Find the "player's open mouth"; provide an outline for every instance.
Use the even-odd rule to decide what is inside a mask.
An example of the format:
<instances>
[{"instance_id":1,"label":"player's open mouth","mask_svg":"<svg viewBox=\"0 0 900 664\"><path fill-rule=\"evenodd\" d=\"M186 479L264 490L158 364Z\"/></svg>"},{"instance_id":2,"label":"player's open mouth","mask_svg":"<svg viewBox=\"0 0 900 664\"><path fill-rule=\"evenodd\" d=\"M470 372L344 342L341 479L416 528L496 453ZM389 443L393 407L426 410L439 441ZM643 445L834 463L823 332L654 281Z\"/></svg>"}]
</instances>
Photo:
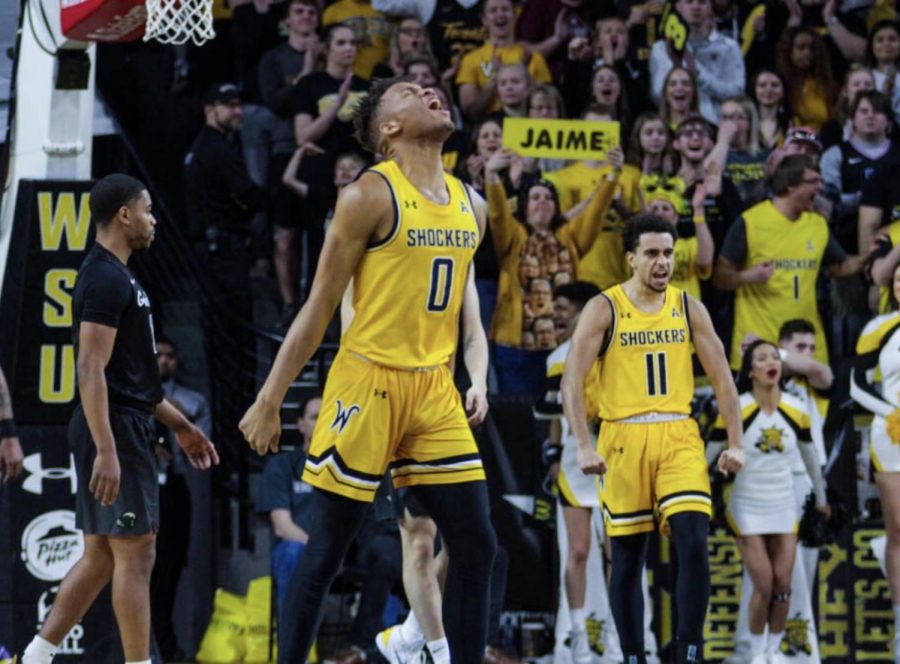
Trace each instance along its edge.
<instances>
[{"instance_id":1,"label":"player's open mouth","mask_svg":"<svg viewBox=\"0 0 900 664\"><path fill-rule=\"evenodd\" d=\"M769 379L774 379L777 377L778 373L777 369L771 369L766 372L766 374Z\"/></svg>"}]
</instances>

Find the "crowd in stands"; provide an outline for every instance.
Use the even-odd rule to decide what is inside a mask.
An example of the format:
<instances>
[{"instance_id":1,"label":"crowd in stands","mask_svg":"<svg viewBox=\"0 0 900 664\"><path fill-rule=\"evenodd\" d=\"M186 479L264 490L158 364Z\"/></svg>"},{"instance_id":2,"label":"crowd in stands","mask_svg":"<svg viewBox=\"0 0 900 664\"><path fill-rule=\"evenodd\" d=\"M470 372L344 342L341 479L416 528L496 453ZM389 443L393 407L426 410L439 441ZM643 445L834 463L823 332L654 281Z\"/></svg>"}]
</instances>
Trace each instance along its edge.
<instances>
[{"instance_id":1,"label":"crowd in stands","mask_svg":"<svg viewBox=\"0 0 900 664\"><path fill-rule=\"evenodd\" d=\"M495 393L537 400L544 396L548 357L567 336L553 297L567 284L585 281L602 291L630 277L620 234L628 218L648 210L672 223L677 231L673 283L704 302L736 372L748 346L761 339L777 344L785 323L802 319L810 326L818 366L853 361L861 333L872 316L889 310L900 250L900 28L895 3L883 0L678 0L671 3L686 33L682 44L662 32L663 0L610 0L286 0L280 3L234 1L232 18L237 62L233 81L215 85L203 101L205 125L185 160L188 229L197 249L217 261L216 275L230 304L245 309L249 275L273 266L285 326L305 299L339 190L374 160L353 137L352 111L374 78L401 76L436 90L457 126L445 145L444 166L488 201L489 223L474 260L482 320L491 341L491 388ZM619 124L621 143L600 159L568 160L521 156L502 146L505 118L570 119ZM280 565L303 548L303 530L287 518L297 507L286 489L272 505ZM251 40L254 29L268 37Z\"/></svg>"},{"instance_id":2,"label":"crowd in stands","mask_svg":"<svg viewBox=\"0 0 900 664\"><path fill-rule=\"evenodd\" d=\"M246 49L234 89L216 89L203 100L206 125L187 156L185 173L188 227L200 247L232 267L222 271L229 297L241 304L246 275L272 261L286 324L304 300L340 184L351 181L372 159L352 137L351 111L374 77L404 76L436 90L452 112L458 129L446 143L445 166L490 201L490 224L477 255L476 270L483 320L491 338L494 388L504 394L540 395L545 357L555 346L549 305L554 288L581 279L604 289L628 277L619 237L623 222L644 209L660 212L675 222L681 242L675 280L708 305L735 366L747 332L772 337L789 315L782 309L790 293L816 328L821 356L852 357L856 338L877 304L872 260L892 250L891 227L900 205L891 185L891 169L900 156L893 134L900 112L900 37L894 6L882 1L843 3L683 0L673 3L688 34L680 49L660 32L663 3L489 0L485 2L386 0L372 2L295 0L267 6L267 14L281 12L283 41L269 49ZM620 123L621 145L597 161L523 157L502 147L503 122L505 118L577 119ZM818 240L800 231L790 244L812 243L811 264L796 269L756 259L757 223L778 225L813 212L827 222ZM812 176L800 178L807 190L789 205L776 202L798 183L775 177L783 158L804 153ZM260 13L259 6L238 3L232 21L238 22L238 11ZM272 244L247 237L250 227L270 236ZM743 314L742 302L751 297L752 321ZM771 315L760 315L757 300L767 301Z\"/></svg>"}]
</instances>

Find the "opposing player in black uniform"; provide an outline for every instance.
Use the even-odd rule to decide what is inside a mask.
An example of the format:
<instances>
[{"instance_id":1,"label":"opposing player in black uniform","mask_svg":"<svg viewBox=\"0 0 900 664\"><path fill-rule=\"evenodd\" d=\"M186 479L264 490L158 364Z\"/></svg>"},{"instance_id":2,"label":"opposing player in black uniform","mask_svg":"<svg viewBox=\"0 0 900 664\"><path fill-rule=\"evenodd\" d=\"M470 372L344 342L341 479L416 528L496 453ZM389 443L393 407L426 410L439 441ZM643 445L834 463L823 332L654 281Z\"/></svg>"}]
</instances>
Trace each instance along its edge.
<instances>
[{"instance_id":1,"label":"opposing player in black uniform","mask_svg":"<svg viewBox=\"0 0 900 664\"><path fill-rule=\"evenodd\" d=\"M96 227L96 242L80 267L73 295L73 330L80 400L70 422L68 436L75 456L78 481L75 525L84 531L84 554L66 576L44 625L23 654L22 664L45 664L51 662L59 643L88 610L103 587L112 579L112 599L127 664L150 664L150 616L149 583L155 552L155 539L159 524L158 482L153 444L153 417L172 429L191 464L203 470L219 462L214 445L163 396L156 358L151 308L147 295L126 264L133 251L147 248L154 240L155 226L150 197L143 183L127 175L113 174L98 181L91 191L90 208Z\"/></svg>"}]
</instances>

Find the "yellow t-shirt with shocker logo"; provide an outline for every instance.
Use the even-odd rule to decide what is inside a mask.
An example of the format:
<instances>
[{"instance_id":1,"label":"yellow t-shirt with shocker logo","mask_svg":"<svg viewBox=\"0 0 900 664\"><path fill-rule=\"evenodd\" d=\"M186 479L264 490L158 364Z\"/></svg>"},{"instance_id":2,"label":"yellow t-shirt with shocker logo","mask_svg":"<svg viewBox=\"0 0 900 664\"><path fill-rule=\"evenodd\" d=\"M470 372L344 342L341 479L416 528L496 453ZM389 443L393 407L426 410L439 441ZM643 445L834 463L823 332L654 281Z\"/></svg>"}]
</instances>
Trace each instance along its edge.
<instances>
[{"instance_id":1,"label":"yellow t-shirt with shocker logo","mask_svg":"<svg viewBox=\"0 0 900 664\"><path fill-rule=\"evenodd\" d=\"M741 343L746 334L750 333L767 340L776 341L782 324L793 319L805 319L813 325L816 331L816 359L828 363L827 346L816 300L816 283L830 237L827 221L815 212L804 212L794 221L783 215L771 201L764 201L744 212L742 216L746 232L746 257L742 265L736 266L742 269L767 261L773 261L775 268L772 276L765 284L745 284L737 288L735 295L735 322L732 336L731 367L738 370L741 360Z\"/></svg>"}]
</instances>

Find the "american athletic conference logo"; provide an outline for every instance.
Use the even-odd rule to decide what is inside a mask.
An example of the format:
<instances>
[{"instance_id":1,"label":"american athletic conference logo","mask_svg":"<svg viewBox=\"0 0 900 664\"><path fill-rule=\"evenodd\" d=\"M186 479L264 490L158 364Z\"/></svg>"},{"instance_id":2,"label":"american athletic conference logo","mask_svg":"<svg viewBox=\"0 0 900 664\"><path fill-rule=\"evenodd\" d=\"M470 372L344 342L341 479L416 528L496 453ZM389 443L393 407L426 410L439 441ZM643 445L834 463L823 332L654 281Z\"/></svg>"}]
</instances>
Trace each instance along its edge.
<instances>
[{"instance_id":1,"label":"american athletic conference logo","mask_svg":"<svg viewBox=\"0 0 900 664\"><path fill-rule=\"evenodd\" d=\"M345 410L340 399L336 400L337 412L335 417L329 429L330 430L338 429L338 434L342 433L344 429L348 424L353 415L361 412L361 408L358 404L354 404Z\"/></svg>"}]
</instances>

